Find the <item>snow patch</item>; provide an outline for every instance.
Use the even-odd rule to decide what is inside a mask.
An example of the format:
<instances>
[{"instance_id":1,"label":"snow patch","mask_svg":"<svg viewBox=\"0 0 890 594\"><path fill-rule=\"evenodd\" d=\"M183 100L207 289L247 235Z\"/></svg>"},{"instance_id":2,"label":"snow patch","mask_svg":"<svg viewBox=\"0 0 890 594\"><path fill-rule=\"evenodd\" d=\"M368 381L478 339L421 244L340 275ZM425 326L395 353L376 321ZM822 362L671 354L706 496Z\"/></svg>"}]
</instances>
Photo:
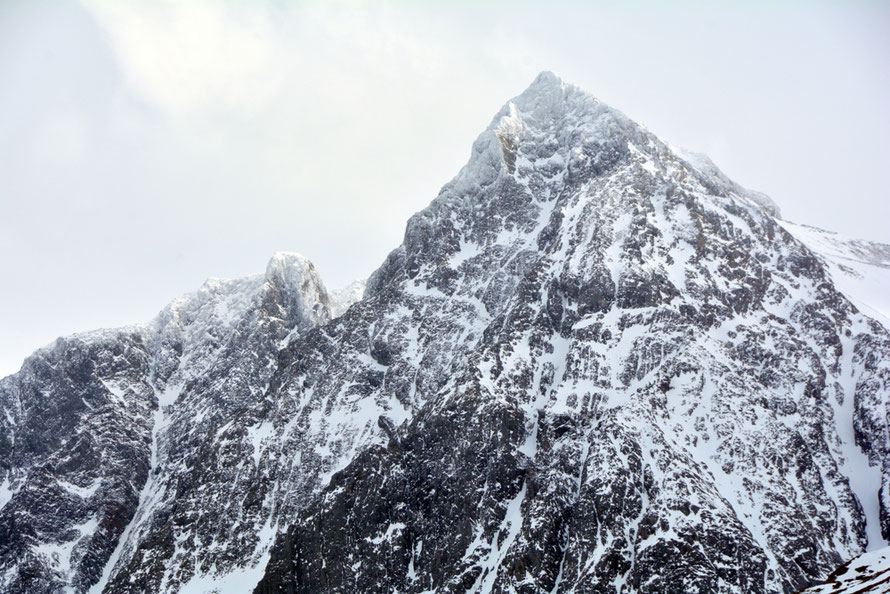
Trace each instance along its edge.
<instances>
[{"instance_id":1,"label":"snow patch","mask_svg":"<svg viewBox=\"0 0 890 594\"><path fill-rule=\"evenodd\" d=\"M499 569L509 549L520 532L523 520L521 506L527 491L527 484L524 482L522 487L518 494L508 503L504 518L498 530L493 534L488 558L481 562L482 571L470 591L475 592L491 592ZM506 532L503 538L501 535Z\"/></svg>"},{"instance_id":2,"label":"snow patch","mask_svg":"<svg viewBox=\"0 0 890 594\"><path fill-rule=\"evenodd\" d=\"M384 532L379 536L372 538L366 538L371 543L377 545L389 540L394 534L399 533L406 528L406 524L399 522L395 522L390 524Z\"/></svg>"},{"instance_id":3,"label":"snow patch","mask_svg":"<svg viewBox=\"0 0 890 594\"><path fill-rule=\"evenodd\" d=\"M274 435L274 427L270 421L266 421L250 427L247 431L248 441L251 445L253 449L252 455L255 465L258 469L262 450L262 443Z\"/></svg>"},{"instance_id":4,"label":"snow patch","mask_svg":"<svg viewBox=\"0 0 890 594\"><path fill-rule=\"evenodd\" d=\"M0 484L0 509L2 509L12 498L17 490L12 489L10 480L8 475Z\"/></svg>"},{"instance_id":5,"label":"snow patch","mask_svg":"<svg viewBox=\"0 0 890 594\"><path fill-rule=\"evenodd\" d=\"M75 495L85 500L95 494L101 485L101 480L97 479L87 487L81 487L60 479L57 479L57 484L70 493Z\"/></svg>"},{"instance_id":6,"label":"snow patch","mask_svg":"<svg viewBox=\"0 0 890 594\"><path fill-rule=\"evenodd\" d=\"M890 547L888 547L866 553L855 559L842 568L839 573L824 584L804 590L800 594L876 594L890 592Z\"/></svg>"}]
</instances>

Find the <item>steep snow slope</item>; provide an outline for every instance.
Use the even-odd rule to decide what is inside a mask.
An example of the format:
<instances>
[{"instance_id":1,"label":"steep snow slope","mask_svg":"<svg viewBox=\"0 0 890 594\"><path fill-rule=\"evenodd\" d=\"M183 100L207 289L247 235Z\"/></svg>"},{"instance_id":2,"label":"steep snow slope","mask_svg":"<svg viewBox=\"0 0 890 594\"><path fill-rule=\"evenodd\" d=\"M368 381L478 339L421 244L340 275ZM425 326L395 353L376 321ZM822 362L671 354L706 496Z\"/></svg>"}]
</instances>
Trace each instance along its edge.
<instances>
[{"instance_id":1,"label":"steep snow slope","mask_svg":"<svg viewBox=\"0 0 890 594\"><path fill-rule=\"evenodd\" d=\"M843 293L866 314L881 322L886 328L890 328L890 245L847 238L838 234L808 226L781 221L782 226L824 259L829 268L832 279L837 288Z\"/></svg>"}]
</instances>

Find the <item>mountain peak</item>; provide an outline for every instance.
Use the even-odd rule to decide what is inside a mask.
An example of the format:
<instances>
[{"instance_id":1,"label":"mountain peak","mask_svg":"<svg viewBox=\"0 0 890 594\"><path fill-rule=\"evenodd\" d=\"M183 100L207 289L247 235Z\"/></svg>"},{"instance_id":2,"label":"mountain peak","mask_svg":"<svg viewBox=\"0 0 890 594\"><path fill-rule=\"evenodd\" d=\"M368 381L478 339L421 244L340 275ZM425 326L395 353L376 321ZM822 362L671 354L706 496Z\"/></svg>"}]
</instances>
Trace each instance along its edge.
<instances>
[{"instance_id":1,"label":"mountain peak","mask_svg":"<svg viewBox=\"0 0 890 594\"><path fill-rule=\"evenodd\" d=\"M266 271L266 277L268 278L278 272L287 269L297 269L304 270L312 267L311 261L297 252L276 252L270 259Z\"/></svg>"},{"instance_id":2,"label":"mountain peak","mask_svg":"<svg viewBox=\"0 0 890 594\"><path fill-rule=\"evenodd\" d=\"M506 103L495 119L497 121L505 115L514 117L517 111L541 123L557 120L570 111L586 111L591 107L599 103L593 96L585 92L578 87L567 82L549 70L539 73L529 86L520 94ZM597 107L602 110L602 105Z\"/></svg>"},{"instance_id":3,"label":"mountain peak","mask_svg":"<svg viewBox=\"0 0 890 594\"><path fill-rule=\"evenodd\" d=\"M538 74L530 86L530 88L537 87L563 87L566 83L560 76L549 70L545 70Z\"/></svg>"},{"instance_id":4,"label":"mountain peak","mask_svg":"<svg viewBox=\"0 0 890 594\"><path fill-rule=\"evenodd\" d=\"M272 287L274 308L281 308L281 311L290 313L298 331L310 326L322 323L330 318L330 307L328 303L327 291L321 278L311 261L298 253L288 252L277 252L270 260L266 270L265 278L267 286Z\"/></svg>"}]
</instances>

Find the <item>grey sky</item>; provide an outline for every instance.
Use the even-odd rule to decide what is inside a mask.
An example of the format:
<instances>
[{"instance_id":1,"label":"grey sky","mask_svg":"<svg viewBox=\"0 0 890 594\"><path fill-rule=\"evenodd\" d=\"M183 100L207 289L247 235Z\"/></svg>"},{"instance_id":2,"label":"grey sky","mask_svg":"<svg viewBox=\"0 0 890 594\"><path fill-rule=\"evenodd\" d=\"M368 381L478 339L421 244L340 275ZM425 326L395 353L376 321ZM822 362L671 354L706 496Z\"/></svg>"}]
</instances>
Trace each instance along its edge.
<instances>
[{"instance_id":1,"label":"grey sky","mask_svg":"<svg viewBox=\"0 0 890 594\"><path fill-rule=\"evenodd\" d=\"M785 3L573 3L89 2L3 1L0 10L0 376L16 370L26 355L64 333L147 321L167 302L211 276L230 277L260 273L274 251L299 251L314 261L331 289L371 272L400 241L407 217L425 206L467 159L472 141L506 100L522 91L540 70L550 69L644 124L665 140L708 155L733 178L774 198L787 219L871 239L890 241L890 4L885 2Z\"/></svg>"}]
</instances>

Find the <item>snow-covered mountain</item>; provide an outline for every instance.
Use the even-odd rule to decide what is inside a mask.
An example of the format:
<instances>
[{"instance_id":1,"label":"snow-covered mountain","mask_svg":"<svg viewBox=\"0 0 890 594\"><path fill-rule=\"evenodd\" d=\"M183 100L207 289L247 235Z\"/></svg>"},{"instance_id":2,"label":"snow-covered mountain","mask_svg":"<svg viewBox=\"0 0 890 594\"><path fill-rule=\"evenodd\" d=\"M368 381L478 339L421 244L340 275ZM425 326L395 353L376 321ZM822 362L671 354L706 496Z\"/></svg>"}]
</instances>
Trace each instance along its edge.
<instances>
[{"instance_id":1,"label":"snow-covered mountain","mask_svg":"<svg viewBox=\"0 0 890 594\"><path fill-rule=\"evenodd\" d=\"M890 537L890 479L887 407L890 394L890 340L869 267L885 271L888 247L852 241L782 221L769 198L733 183L705 158L669 146L622 114L549 73L542 73L525 92L508 102L474 144L469 162L428 207L409 220L403 244L361 285L330 298L308 261L278 254L262 278L208 283L198 293L176 301L147 326L62 339L34 355L0 386L0 588L13 592L208 592L363 592L791 592L824 580L835 567Z\"/></svg>"}]
</instances>

